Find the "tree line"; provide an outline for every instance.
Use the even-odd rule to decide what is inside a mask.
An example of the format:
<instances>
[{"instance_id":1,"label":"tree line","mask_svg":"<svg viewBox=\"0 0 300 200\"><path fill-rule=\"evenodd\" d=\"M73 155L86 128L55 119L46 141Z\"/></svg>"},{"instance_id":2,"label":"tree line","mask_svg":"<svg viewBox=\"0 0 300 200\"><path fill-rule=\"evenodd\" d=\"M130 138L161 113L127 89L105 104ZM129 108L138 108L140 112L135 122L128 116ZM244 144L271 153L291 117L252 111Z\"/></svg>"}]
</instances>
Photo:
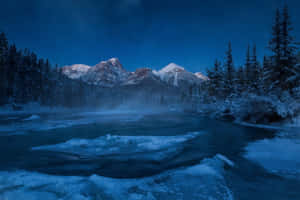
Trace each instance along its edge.
<instances>
[{"instance_id":1,"label":"tree line","mask_svg":"<svg viewBox=\"0 0 300 200\"><path fill-rule=\"evenodd\" d=\"M31 102L37 102L42 105L53 106L77 107L81 106L97 104L101 91L94 86L85 84L83 81L70 79L61 73L61 69L56 65L54 68L47 59L38 58L36 54L27 49L21 50L16 48L15 44L9 44L5 34L1 32L0 37L0 105L9 104L25 104Z\"/></svg>"},{"instance_id":2,"label":"tree line","mask_svg":"<svg viewBox=\"0 0 300 200\"><path fill-rule=\"evenodd\" d=\"M208 94L217 98L218 99L225 99L229 97L252 93L259 95L274 95L280 98L284 98L287 93L296 98L299 98L300 92L300 53L297 54L297 44L294 38L291 34L292 27L287 4L281 9L277 9L272 31L272 36L269 42L268 48L270 52L269 56L265 54L262 64L257 60L256 48L255 44L251 49L248 44L244 66L234 67L231 44L230 41L227 50L225 60L222 65L221 61L216 60L213 68L207 70L207 74L210 80L205 87L208 91Z\"/></svg>"}]
</instances>

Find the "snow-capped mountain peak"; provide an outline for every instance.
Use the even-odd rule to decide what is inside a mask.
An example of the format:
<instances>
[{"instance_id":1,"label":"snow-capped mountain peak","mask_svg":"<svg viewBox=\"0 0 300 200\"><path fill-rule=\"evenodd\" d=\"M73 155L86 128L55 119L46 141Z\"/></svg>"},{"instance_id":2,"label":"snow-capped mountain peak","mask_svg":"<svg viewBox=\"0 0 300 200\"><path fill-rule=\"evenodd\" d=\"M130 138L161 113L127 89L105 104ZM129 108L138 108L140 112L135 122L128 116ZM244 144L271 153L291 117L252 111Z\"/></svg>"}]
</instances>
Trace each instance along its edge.
<instances>
[{"instance_id":1,"label":"snow-capped mountain peak","mask_svg":"<svg viewBox=\"0 0 300 200\"><path fill-rule=\"evenodd\" d=\"M67 66L63 67L62 69L62 73L69 77L69 78L74 79L78 79L80 78L87 73L87 72L91 67L87 65L81 64L73 64L75 65Z\"/></svg>"},{"instance_id":2,"label":"snow-capped mountain peak","mask_svg":"<svg viewBox=\"0 0 300 200\"><path fill-rule=\"evenodd\" d=\"M170 63L170 64L158 71L153 71L153 73L160 77L163 81L176 87L182 86L195 85L200 84L201 80L194 74L186 70L181 66L178 65L174 63Z\"/></svg>"},{"instance_id":3,"label":"snow-capped mountain peak","mask_svg":"<svg viewBox=\"0 0 300 200\"><path fill-rule=\"evenodd\" d=\"M115 58L108 59L110 60L100 62L89 70L88 71L84 77L84 80L90 84L103 86L106 87L112 87L119 84L128 78L129 74L123 67L119 60Z\"/></svg>"},{"instance_id":4,"label":"snow-capped mountain peak","mask_svg":"<svg viewBox=\"0 0 300 200\"><path fill-rule=\"evenodd\" d=\"M109 66L121 68L123 69L123 67L118 58L112 58L106 61L102 61L95 66L95 67L100 66Z\"/></svg>"},{"instance_id":5,"label":"snow-capped mountain peak","mask_svg":"<svg viewBox=\"0 0 300 200\"><path fill-rule=\"evenodd\" d=\"M167 66L160 70L161 73L176 72L180 72L185 70L183 67L178 65L174 63L171 63L167 65Z\"/></svg>"},{"instance_id":6,"label":"snow-capped mountain peak","mask_svg":"<svg viewBox=\"0 0 300 200\"><path fill-rule=\"evenodd\" d=\"M134 72L129 72L124 69L118 58L112 58L106 61L102 61L94 66L92 67L85 65L78 64L78 65L67 66L63 67L62 73L70 78L75 79L81 79L89 84L96 85L104 87L114 87L120 85L128 85L151 84L149 85L158 84L165 84L170 85L176 87L185 87L193 85L197 85L204 81L209 79L199 72L194 74L184 69L185 68L174 63L170 63L159 71L153 70L149 68L142 68L138 69Z\"/></svg>"}]
</instances>

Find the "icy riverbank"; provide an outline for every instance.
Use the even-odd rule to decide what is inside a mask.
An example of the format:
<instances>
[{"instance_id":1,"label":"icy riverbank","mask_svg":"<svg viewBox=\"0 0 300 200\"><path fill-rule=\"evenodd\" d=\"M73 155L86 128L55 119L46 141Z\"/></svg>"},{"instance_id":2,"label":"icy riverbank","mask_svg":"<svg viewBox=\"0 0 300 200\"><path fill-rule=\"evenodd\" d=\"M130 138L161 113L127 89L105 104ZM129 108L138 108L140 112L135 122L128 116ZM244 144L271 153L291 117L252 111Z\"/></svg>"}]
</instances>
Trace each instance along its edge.
<instances>
[{"instance_id":1,"label":"icy riverbank","mask_svg":"<svg viewBox=\"0 0 300 200\"><path fill-rule=\"evenodd\" d=\"M140 200L157 200L174 199L205 200L209 199L214 200L233 200L233 194L227 185L223 175L225 166L231 166L233 163L223 156L218 155L212 158L205 159L200 163L196 165L168 171L162 173L151 177L131 179L117 179L94 175L87 177L72 177L54 176L25 171L14 171L0 172L0 199L19 199L34 200L41 199L54 200L58 199L65 200L98 200L102 199L111 200L123 199Z\"/></svg>"}]
</instances>

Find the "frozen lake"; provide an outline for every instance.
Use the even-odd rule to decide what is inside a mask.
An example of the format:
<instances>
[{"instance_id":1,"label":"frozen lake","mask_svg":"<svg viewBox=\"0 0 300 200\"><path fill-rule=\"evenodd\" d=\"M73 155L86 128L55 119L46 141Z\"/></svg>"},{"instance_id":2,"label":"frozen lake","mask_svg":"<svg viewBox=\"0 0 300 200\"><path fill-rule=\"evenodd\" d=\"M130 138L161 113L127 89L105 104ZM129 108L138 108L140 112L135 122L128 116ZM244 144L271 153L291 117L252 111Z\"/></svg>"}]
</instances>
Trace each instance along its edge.
<instances>
[{"instance_id":1,"label":"frozen lake","mask_svg":"<svg viewBox=\"0 0 300 200\"><path fill-rule=\"evenodd\" d=\"M32 115L2 115L0 119L0 199L141 199L281 199L300 199L300 180L299 175L300 163L297 157L300 145L298 136L286 136L273 131L252 127L246 127L211 119L195 114L167 113L107 113L95 112L93 113L59 113Z\"/></svg>"}]
</instances>

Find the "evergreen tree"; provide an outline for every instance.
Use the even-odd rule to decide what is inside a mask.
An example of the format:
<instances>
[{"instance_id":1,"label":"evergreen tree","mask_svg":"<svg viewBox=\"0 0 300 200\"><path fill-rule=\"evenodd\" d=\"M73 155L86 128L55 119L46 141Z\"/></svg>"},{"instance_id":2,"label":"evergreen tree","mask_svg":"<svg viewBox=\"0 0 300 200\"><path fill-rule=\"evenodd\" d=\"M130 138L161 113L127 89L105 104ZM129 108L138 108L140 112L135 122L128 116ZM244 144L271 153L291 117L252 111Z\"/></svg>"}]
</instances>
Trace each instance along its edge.
<instances>
[{"instance_id":1,"label":"evergreen tree","mask_svg":"<svg viewBox=\"0 0 300 200\"><path fill-rule=\"evenodd\" d=\"M263 60L262 75L262 79L261 77L263 84L263 91L266 93L268 93L270 89L271 83L270 81L272 80L272 66L273 68L271 60L266 56L265 55Z\"/></svg>"},{"instance_id":2,"label":"evergreen tree","mask_svg":"<svg viewBox=\"0 0 300 200\"><path fill-rule=\"evenodd\" d=\"M209 69L208 68L207 75L209 79L209 84L207 85L208 91L209 89L209 94L213 96L220 97L221 93L223 93L224 88L224 76L223 71L221 65L221 64L216 58L214 65L214 66L211 70Z\"/></svg>"},{"instance_id":3,"label":"evergreen tree","mask_svg":"<svg viewBox=\"0 0 300 200\"><path fill-rule=\"evenodd\" d=\"M269 46L272 52L272 67L270 72L268 73L272 75L267 77L271 80L267 81L271 83L271 89L273 90L280 91L278 90L284 91L286 90L291 92L293 88L296 84L297 71L296 58L296 49L295 45L294 40L290 33L292 29L287 5L285 5L281 15L279 10L276 11L275 23L273 26L273 31L272 38L269 44Z\"/></svg>"},{"instance_id":4,"label":"evergreen tree","mask_svg":"<svg viewBox=\"0 0 300 200\"><path fill-rule=\"evenodd\" d=\"M248 85L247 82L248 80L246 78L245 74L246 74L244 69L243 66L240 66L237 71L236 73L237 73L236 77L236 81L235 85L236 83L237 92L240 93L244 92L245 91L245 87Z\"/></svg>"},{"instance_id":5,"label":"evergreen tree","mask_svg":"<svg viewBox=\"0 0 300 200\"><path fill-rule=\"evenodd\" d=\"M253 50L253 52L251 58L251 88L254 89L254 92L258 90L256 89L259 89L259 81L261 70L260 71L260 66L257 60L256 49L256 45L254 45Z\"/></svg>"},{"instance_id":6,"label":"evergreen tree","mask_svg":"<svg viewBox=\"0 0 300 200\"><path fill-rule=\"evenodd\" d=\"M224 65L225 74L225 91L224 91L226 96L232 93L234 89L234 85L235 73L234 67L232 53L232 49L230 41L228 45L228 50L226 52L226 57Z\"/></svg>"},{"instance_id":7,"label":"evergreen tree","mask_svg":"<svg viewBox=\"0 0 300 200\"><path fill-rule=\"evenodd\" d=\"M272 62L276 65L278 65L280 63L281 55L281 48L282 44L281 35L281 18L280 11L278 8L276 11L275 21L272 28L272 37L270 41L269 42L269 49L271 50L272 54Z\"/></svg>"},{"instance_id":8,"label":"evergreen tree","mask_svg":"<svg viewBox=\"0 0 300 200\"><path fill-rule=\"evenodd\" d=\"M15 45L11 45L9 48L8 52L7 61L7 70L8 68L6 75L8 85L7 96L10 97L14 97L17 89L17 85L16 84L19 77L18 76L18 65L19 65L17 50Z\"/></svg>"},{"instance_id":9,"label":"evergreen tree","mask_svg":"<svg viewBox=\"0 0 300 200\"><path fill-rule=\"evenodd\" d=\"M0 33L0 105L6 103L7 101L7 90L8 86L7 73L8 70L6 62L7 62L8 46L8 41L5 34L4 33Z\"/></svg>"},{"instance_id":10,"label":"evergreen tree","mask_svg":"<svg viewBox=\"0 0 300 200\"><path fill-rule=\"evenodd\" d=\"M246 56L245 69L245 85L247 88L248 91L251 85L251 81L252 81L251 79L252 75L251 70L252 72L251 68L250 53L250 45L248 45L247 50Z\"/></svg>"},{"instance_id":11,"label":"evergreen tree","mask_svg":"<svg viewBox=\"0 0 300 200\"><path fill-rule=\"evenodd\" d=\"M294 39L291 35L291 31L293 30L291 23L287 5L285 5L282 12L282 20L281 24L282 34L282 57L280 65L281 69L281 81L280 85L283 90L287 90L291 91L296 84L297 72L297 68L296 64L297 60L296 55L296 49Z\"/></svg>"}]
</instances>

